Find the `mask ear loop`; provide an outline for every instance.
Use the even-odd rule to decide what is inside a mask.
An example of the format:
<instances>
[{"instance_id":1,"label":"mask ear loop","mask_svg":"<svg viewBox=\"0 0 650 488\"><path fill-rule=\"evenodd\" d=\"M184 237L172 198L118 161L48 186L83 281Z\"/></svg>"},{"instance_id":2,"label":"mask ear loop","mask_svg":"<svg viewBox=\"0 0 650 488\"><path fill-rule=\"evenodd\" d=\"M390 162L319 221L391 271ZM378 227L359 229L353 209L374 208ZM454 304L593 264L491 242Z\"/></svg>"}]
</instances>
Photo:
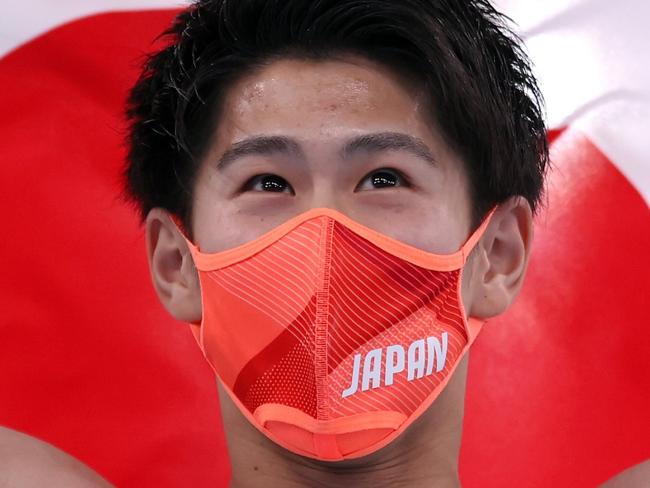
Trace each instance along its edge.
<instances>
[{"instance_id":1,"label":"mask ear loop","mask_svg":"<svg viewBox=\"0 0 650 488\"><path fill-rule=\"evenodd\" d=\"M195 254L198 250L198 249L187 236L187 232L179 217L173 214L168 214L170 219L186 242L192 256L193 260L195 260ZM187 323L190 325L190 329L201 350L203 350L203 343L202 332L203 330L202 321ZM203 297L202 286L201 289L201 301L203 304ZM200 284L200 277L199 282Z\"/></svg>"},{"instance_id":2,"label":"mask ear loop","mask_svg":"<svg viewBox=\"0 0 650 488\"><path fill-rule=\"evenodd\" d=\"M469 256L469 255L480 239L483 235L486 229L490 222L493 215L497 209L499 205L495 205L488 213L478 228L477 228L463 245L460 250L462 258L462 265L465 265Z\"/></svg>"},{"instance_id":3,"label":"mask ear loop","mask_svg":"<svg viewBox=\"0 0 650 488\"><path fill-rule=\"evenodd\" d=\"M180 218L174 214L168 214L169 217L172 222L176 227L179 232L185 239L189 241L186 230Z\"/></svg>"},{"instance_id":4,"label":"mask ear loop","mask_svg":"<svg viewBox=\"0 0 650 488\"><path fill-rule=\"evenodd\" d=\"M186 231L185 227L181 221L179 217L173 214L169 214L170 219L174 224L181 235L185 240L196 263L196 257L199 252L198 248L189 238Z\"/></svg>"},{"instance_id":5,"label":"mask ear loop","mask_svg":"<svg viewBox=\"0 0 650 488\"><path fill-rule=\"evenodd\" d=\"M465 265L469 255L483 235L493 216L499 205L495 205L489 212L481 224L476 230L468 239L462 247L461 251L463 266ZM466 324L468 337L467 349L471 346L478 335L480 331L487 321L468 316L466 320ZM462 280L463 269L462 269L458 280ZM459 300L462 300L459 286Z\"/></svg>"}]
</instances>

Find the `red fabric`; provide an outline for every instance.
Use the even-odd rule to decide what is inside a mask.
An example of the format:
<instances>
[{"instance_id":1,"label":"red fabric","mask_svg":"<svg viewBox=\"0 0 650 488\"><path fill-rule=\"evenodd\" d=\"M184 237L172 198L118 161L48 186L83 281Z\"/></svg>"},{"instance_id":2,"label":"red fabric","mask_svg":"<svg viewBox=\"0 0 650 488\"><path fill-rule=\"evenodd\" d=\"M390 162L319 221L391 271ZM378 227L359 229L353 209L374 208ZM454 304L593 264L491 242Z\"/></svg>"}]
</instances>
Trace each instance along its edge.
<instances>
[{"instance_id":1,"label":"red fabric","mask_svg":"<svg viewBox=\"0 0 650 488\"><path fill-rule=\"evenodd\" d=\"M143 236L134 212L119 202L119 173L124 162L122 107L128 86L134 82L140 57L152 47L151 41L172 20L173 12L104 14L76 21L48 33L0 60L0 105L3 109L2 128L0 193L4 210L2 244L2 282L0 330L0 423L51 442L91 466L119 487L226 486L229 470L214 379L186 325L172 320L159 303L150 281Z\"/></svg>"},{"instance_id":2,"label":"red fabric","mask_svg":"<svg viewBox=\"0 0 650 488\"><path fill-rule=\"evenodd\" d=\"M161 307L150 284L143 239L134 212L119 202L119 174L123 161L121 106L127 89L136 77L138 57L153 47L150 41L171 21L173 11L100 15L78 20L47 33L0 60L0 105L2 109L0 155L0 198L4 208L1 261L2 277L0 332L0 423L46 440L79 458L120 487L226 486L229 473L214 379L187 327L171 319ZM648 207L631 185L589 141L568 129L554 144L555 171L550 182L549 210L537 222L535 247L523 293L507 315L489 322L472 350L461 471L465 487L539 486L590 487L650 455L650 425L646 414L650 405L650 348L644 297L648 297L650 231Z\"/></svg>"},{"instance_id":3,"label":"red fabric","mask_svg":"<svg viewBox=\"0 0 650 488\"><path fill-rule=\"evenodd\" d=\"M508 313L487 323L470 353L466 416L461 463L464 486L593 487L624 469L650 457L650 423L647 414L650 408L650 339L647 314L648 280L650 273L650 212L645 202L607 158L581 134L568 129L554 141L551 152L555 167L548 182L548 211L539 216L535 228L535 245L523 291Z\"/></svg>"}]
</instances>

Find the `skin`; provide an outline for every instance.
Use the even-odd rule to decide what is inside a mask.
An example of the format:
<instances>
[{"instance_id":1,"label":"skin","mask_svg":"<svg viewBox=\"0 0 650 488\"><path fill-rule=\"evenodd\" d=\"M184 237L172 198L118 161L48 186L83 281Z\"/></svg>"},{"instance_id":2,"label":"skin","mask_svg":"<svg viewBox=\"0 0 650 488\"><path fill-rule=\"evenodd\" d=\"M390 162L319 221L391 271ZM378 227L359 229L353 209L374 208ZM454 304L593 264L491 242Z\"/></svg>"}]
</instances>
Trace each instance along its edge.
<instances>
[{"instance_id":1,"label":"skin","mask_svg":"<svg viewBox=\"0 0 650 488\"><path fill-rule=\"evenodd\" d=\"M55 488L109 488L113 486L103 478L86 466L66 453L50 444L29 435L4 427L0 427L0 488L39 488L45 486Z\"/></svg>"},{"instance_id":2,"label":"skin","mask_svg":"<svg viewBox=\"0 0 650 488\"><path fill-rule=\"evenodd\" d=\"M650 459L637 465L630 467L600 486L600 488L643 488L649 486L650 478Z\"/></svg>"},{"instance_id":3,"label":"skin","mask_svg":"<svg viewBox=\"0 0 650 488\"><path fill-rule=\"evenodd\" d=\"M192 219L194 241L203 252L217 252L248 242L292 217L314 207L331 207L367 226L423 250L443 254L456 252L472 232L469 184L463 161L451 150L428 115L424 97L410 81L385 67L361 58L351 57L319 62L290 59L277 60L238 81L227 91L216 131L200 167L196 181ZM468 357L464 358L444 392L416 422L391 444L369 456L341 462L319 462L296 455L274 444L248 423L219 386L223 423L232 462L232 487L283 486L364 486L459 487L458 466ZM462 298L468 315L486 320L505 312L520 291L528 263L533 234L531 209L525 198L513 197L502 203L469 259L462 281ZM161 302L173 317L186 322L200 322L201 304L198 276L188 249L164 209L156 208L146 218L147 249L153 283ZM377 134L407 136L425 146L434 160L413 149L366 144L342 155L343 148L354 138L378 139ZM295 150L240 154L232 159L232 150L246 145L246 140L257 137L288 137ZM393 185L376 185L372 176L386 167ZM277 192L266 191L259 174L274 174ZM226 164L218 164L226 154Z\"/></svg>"}]
</instances>

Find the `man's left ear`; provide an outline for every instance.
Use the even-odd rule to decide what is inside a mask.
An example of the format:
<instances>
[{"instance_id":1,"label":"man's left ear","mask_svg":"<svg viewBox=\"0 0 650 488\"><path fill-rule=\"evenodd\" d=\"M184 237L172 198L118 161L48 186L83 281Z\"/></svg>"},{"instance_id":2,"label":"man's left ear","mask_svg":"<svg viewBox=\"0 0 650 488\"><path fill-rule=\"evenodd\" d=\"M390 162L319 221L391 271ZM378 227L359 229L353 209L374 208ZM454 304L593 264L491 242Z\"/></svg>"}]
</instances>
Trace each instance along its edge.
<instances>
[{"instance_id":1,"label":"man's left ear","mask_svg":"<svg viewBox=\"0 0 650 488\"><path fill-rule=\"evenodd\" d=\"M502 314L507 310L518 294L522 286L529 259L533 237L533 223L532 212L529 202L524 197L515 196L500 204L493 216L484 234L474 250L471 275L469 316L486 319Z\"/></svg>"}]
</instances>

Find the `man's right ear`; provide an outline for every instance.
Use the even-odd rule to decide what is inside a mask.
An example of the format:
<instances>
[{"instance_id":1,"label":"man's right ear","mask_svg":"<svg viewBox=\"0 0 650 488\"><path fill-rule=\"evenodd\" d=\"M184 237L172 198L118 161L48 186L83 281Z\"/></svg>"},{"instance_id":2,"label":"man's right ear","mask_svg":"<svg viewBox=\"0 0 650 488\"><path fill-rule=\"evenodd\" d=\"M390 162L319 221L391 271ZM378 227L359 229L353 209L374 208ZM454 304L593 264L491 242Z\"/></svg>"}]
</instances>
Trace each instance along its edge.
<instances>
[{"instance_id":1,"label":"man's right ear","mask_svg":"<svg viewBox=\"0 0 650 488\"><path fill-rule=\"evenodd\" d=\"M201 318L201 296L198 272L195 267L188 245L172 220L168 212L161 208L154 208L148 214L145 220L145 232L147 255L152 279L154 287L162 304L175 319L187 322L199 322Z\"/></svg>"}]
</instances>

